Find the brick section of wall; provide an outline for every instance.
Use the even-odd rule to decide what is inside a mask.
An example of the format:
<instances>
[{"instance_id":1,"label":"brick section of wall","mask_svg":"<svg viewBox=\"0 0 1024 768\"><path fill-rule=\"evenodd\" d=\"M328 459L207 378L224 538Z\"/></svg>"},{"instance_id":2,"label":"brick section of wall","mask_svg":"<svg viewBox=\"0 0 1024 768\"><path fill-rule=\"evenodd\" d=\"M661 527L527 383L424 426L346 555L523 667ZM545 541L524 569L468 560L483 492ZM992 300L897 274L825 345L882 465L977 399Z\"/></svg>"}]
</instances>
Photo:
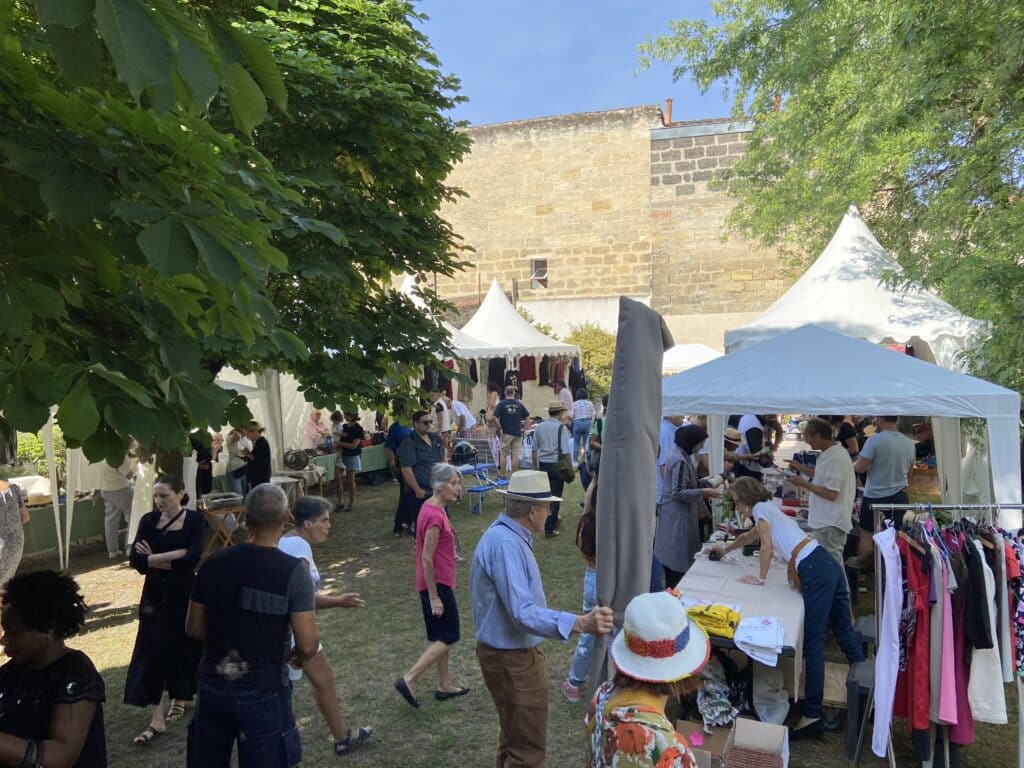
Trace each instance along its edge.
<instances>
[{"instance_id":1,"label":"brick section of wall","mask_svg":"<svg viewBox=\"0 0 1024 768\"><path fill-rule=\"evenodd\" d=\"M748 243L731 237L724 240L725 220L735 204L723 191L709 188L709 183L736 162L746 150L748 133L726 132L716 134L662 139L652 138L650 151L651 175L652 308L667 315L678 315L758 311L766 308L785 291L790 282L781 275L775 252L767 250L756 250Z\"/></svg>"},{"instance_id":2,"label":"brick section of wall","mask_svg":"<svg viewBox=\"0 0 1024 768\"><path fill-rule=\"evenodd\" d=\"M558 298L626 295L645 296L650 294L651 277L649 136L652 128L661 125L658 107L642 107L605 112L578 114L470 128L473 144L470 154L454 169L447 182L469 193L443 209L442 214L475 252L466 257L473 265L451 279L438 277L438 291L447 298L474 295L496 277L506 291L517 279L521 298ZM529 281L533 259L548 260L548 289L531 289Z\"/></svg>"}]
</instances>

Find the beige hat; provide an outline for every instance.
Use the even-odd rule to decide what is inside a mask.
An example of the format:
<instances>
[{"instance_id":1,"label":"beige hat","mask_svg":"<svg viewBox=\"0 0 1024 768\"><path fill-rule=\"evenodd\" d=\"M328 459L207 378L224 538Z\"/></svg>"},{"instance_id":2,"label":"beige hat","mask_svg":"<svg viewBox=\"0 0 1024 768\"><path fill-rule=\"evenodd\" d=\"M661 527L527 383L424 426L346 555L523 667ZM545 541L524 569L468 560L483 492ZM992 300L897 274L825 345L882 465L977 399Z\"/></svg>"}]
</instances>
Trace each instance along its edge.
<instances>
[{"instance_id":1,"label":"beige hat","mask_svg":"<svg viewBox=\"0 0 1024 768\"><path fill-rule=\"evenodd\" d=\"M739 430L732 427L727 427L724 433L724 440L727 442L733 443L737 445L742 441L742 436Z\"/></svg>"},{"instance_id":2,"label":"beige hat","mask_svg":"<svg viewBox=\"0 0 1024 768\"><path fill-rule=\"evenodd\" d=\"M519 470L510 476L507 487L503 489L496 489L498 493L516 499L531 501L554 502L563 500L551 494L549 477L546 471L526 470Z\"/></svg>"},{"instance_id":3,"label":"beige hat","mask_svg":"<svg viewBox=\"0 0 1024 768\"><path fill-rule=\"evenodd\" d=\"M553 414L558 412L567 410L565 404L560 400L550 400L547 407L549 413Z\"/></svg>"}]
</instances>

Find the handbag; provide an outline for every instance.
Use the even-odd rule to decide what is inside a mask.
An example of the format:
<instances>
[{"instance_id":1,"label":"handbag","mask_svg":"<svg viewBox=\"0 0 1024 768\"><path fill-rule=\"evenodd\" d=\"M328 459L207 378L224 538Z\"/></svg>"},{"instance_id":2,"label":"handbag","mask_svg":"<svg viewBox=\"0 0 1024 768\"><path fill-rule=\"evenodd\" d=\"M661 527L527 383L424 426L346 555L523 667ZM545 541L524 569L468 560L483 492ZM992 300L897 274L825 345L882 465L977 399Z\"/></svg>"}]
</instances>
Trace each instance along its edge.
<instances>
[{"instance_id":1,"label":"handbag","mask_svg":"<svg viewBox=\"0 0 1024 768\"><path fill-rule=\"evenodd\" d=\"M586 466L591 474L598 474L601 456L601 447L595 448L590 445L588 440L588 444L585 451L585 459ZM594 425L598 439L602 439L603 426L604 418L602 417L595 420Z\"/></svg>"},{"instance_id":2,"label":"handbag","mask_svg":"<svg viewBox=\"0 0 1024 768\"><path fill-rule=\"evenodd\" d=\"M572 458L570 454L562 452L561 447L561 438L562 430L568 430L563 423L559 428L557 436L558 452L556 463L556 473L561 480L566 483L571 483L575 478L575 469L573 465Z\"/></svg>"}]
</instances>

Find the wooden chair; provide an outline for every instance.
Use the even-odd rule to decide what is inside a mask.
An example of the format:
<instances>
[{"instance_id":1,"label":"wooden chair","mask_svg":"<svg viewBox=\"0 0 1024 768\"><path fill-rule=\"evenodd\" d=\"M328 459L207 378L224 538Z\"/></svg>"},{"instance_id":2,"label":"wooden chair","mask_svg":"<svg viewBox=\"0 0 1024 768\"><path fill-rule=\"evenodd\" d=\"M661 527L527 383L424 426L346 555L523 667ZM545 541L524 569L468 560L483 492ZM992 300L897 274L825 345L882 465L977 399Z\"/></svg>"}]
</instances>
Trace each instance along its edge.
<instances>
[{"instance_id":1,"label":"wooden chair","mask_svg":"<svg viewBox=\"0 0 1024 768\"><path fill-rule=\"evenodd\" d=\"M225 548L234 545L233 537L234 533L243 523L245 511L244 507L238 506L203 511L204 516L211 531L211 535L203 553L204 558L208 555L217 547ZM234 517L234 524L229 526L228 521L229 514Z\"/></svg>"}]
</instances>

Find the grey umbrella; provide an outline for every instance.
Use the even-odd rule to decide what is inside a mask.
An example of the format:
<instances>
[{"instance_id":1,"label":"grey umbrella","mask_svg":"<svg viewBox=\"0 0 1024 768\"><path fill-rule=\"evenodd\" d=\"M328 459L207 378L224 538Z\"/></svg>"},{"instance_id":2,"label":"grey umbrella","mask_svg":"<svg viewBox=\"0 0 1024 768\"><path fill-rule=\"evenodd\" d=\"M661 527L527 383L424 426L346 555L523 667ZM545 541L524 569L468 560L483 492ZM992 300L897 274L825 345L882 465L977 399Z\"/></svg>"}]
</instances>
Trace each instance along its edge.
<instances>
[{"instance_id":1,"label":"grey umbrella","mask_svg":"<svg viewBox=\"0 0 1024 768\"><path fill-rule=\"evenodd\" d=\"M600 604L610 606L615 614L616 627L620 627L625 608L633 597L647 591L649 587L656 507L655 484L659 423L661 417L662 361L664 351L675 344L660 314L636 301L621 296L619 303L618 331L608 412L603 433L597 513L597 596ZM614 675L614 667L607 652L609 637L596 637L589 678L593 688Z\"/></svg>"}]
</instances>

